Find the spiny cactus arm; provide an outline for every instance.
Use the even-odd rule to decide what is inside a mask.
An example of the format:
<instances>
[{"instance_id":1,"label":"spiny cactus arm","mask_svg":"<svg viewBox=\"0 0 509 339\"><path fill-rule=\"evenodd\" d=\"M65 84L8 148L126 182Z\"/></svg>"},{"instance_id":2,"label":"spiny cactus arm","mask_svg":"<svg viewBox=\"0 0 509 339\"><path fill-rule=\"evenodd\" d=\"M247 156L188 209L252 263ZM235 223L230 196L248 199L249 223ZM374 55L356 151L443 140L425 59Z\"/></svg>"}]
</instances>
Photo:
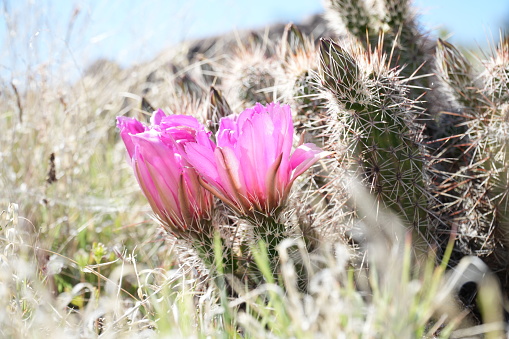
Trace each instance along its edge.
<instances>
[{"instance_id":1,"label":"spiny cactus arm","mask_svg":"<svg viewBox=\"0 0 509 339\"><path fill-rule=\"evenodd\" d=\"M461 52L452 45L438 38L436 50L436 56L435 65L438 77L451 89L454 99L463 107L460 113L448 112L442 112L439 124L441 132L435 136L440 140L443 153L437 159L449 158L447 167L443 161L441 165L443 171L448 172L444 177L446 185L451 185L456 179L463 183L465 172L471 171L467 167L472 165L476 167L479 159L473 155L473 144L468 131L473 126L483 122L479 118L485 105L484 96L476 85L473 73L473 67ZM453 190L460 195L456 198L464 201L463 196L466 192L459 193L464 185L457 183L458 190ZM440 195L443 191L444 186L440 184L437 188ZM447 195L452 193L446 189Z\"/></svg>"},{"instance_id":2,"label":"spiny cactus arm","mask_svg":"<svg viewBox=\"0 0 509 339\"><path fill-rule=\"evenodd\" d=\"M453 189L438 191L439 194L449 194L452 206L444 214L453 220L452 224L458 227L458 245L463 253L485 256L497 250L501 243L508 247L509 240L507 236L509 229L509 184L508 176L509 162L507 156L508 148L507 138L509 127L503 108L506 101L501 99L499 93L508 92L501 89L508 83L502 79L508 75L504 69L504 46L500 46L494 57L485 64L486 69L480 78L475 78L471 73L472 67L460 52L451 45L439 40L437 48L437 63L439 74L453 90L457 101L465 107L467 114L456 120L451 127L458 126L455 130L464 129L463 136L459 146L463 147L463 154L456 159L464 159L461 167L455 171L450 169L444 181L449 183ZM477 79L485 83L484 88L478 88L475 83ZM506 58L505 69L509 69L509 58ZM449 154L453 154L450 150L455 146L450 145Z\"/></svg>"},{"instance_id":3,"label":"spiny cactus arm","mask_svg":"<svg viewBox=\"0 0 509 339\"><path fill-rule=\"evenodd\" d=\"M453 91L458 102L471 111L475 117L475 110L486 104L482 101L484 101L479 89L475 83L475 79L472 72L474 67L471 64L460 51L451 44L438 38L436 50L436 63L440 77L450 86Z\"/></svg>"},{"instance_id":4,"label":"spiny cactus arm","mask_svg":"<svg viewBox=\"0 0 509 339\"><path fill-rule=\"evenodd\" d=\"M428 205L431 199L427 194L425 169L426 151L422 144L421 126L415 123L414 119L417 114L413 109L412 101L406 96L405 89L400 87L396 79L397 75L388 73L377 76L368 86L370 90L372 101L365 112L364 119L366 126L367 137L363 145L366 162L377 185L375 192L381 195L387 206L392 208L404 216L408 223L420 228L424 233L428 222Z\"/></svg>"},{"instance_id":5,"label":"spiny cactus arm","mask_svg":"<svg viewBox=\"0 0 509 339\"><path fill-rule=\"evenodd\" d=\"M429 60L431 56L431 51L426 40L419 31L415 18L415 13L412 11L409 0L382 0L384 9L385 8L382 27L384 34L383 49L386 54L391 56L391 67L402 66L401 75L407 77L412 77L417 70L419 75L432 75L432 66ZM412 82L412 85L422 88L415 89L411 89L410 96L415 99L422 95L425 89L429 87L430 78L427 76L418 78Z\"/></svg>"},{"instance_id":6,"label":"spiny cactus arm","mask_svg":"<svg viewBox=\"0 0 509 339\"><path fill-rule=\"evenodd\" d=\"M360 97L366 92L360 70L354 57L340 46L330 39L320 39L320 45L319 49L320 59L320 65L319 72L322 85L332 92L335 97L345 105L355 105L359 102L363 101ZM357 107L359 110L363 107ZM348 107L354 109L356 107Z\"/></svg>"},{"instance_id":7,"label":"spiny cactus arm","mask_svg":"<svg viewBox=\"0 0 509 339\"><path fill-rule=\"evenodd\" d=\"M409 21L413 19L411 13L408 0L383 0L383 4L385 8L385 15L383 21L394 31L399 31L401 27Z\"/></svg>"},{"instance_id":8,"label":"spiny cactus arm","mask_svg":"<svg viewBox=\"0 0 509 339\"><path fill-rule=\"evenodd\" d=\"M485 65L486 69L483 75L485 82L485 87L483 90L483 95L489 97L490 103L486 108L480 123L474 123L472 133L479 139L479 144L486 148L483 153L490 156L491 170L499 173L506 172L509 167L509 65L509 41L506 40L501 42L497 49L494 57Z\"/></svg>"},{"instance_id":9,"label":"spiny cactus arm","mask_svg":"<svg viewBox=\"0 0 509 339\"><path fill-rule=\"evenodd\" d=\"M385 69L382 64L363 71L353 56L334 42L323 39L320 48L321 61L320 74L323 85L335 101L348 110L333 112L343 123L346 130L341 132L348 140L351 156L356 158L365 183L385 206L393 209L410 224L424 228L428 225L427 218L428 197L425 189L423 149L420 144L422 140L419 127L413 120L415 114L412 110L413 102L406 97L405 88L398 80L398 74ZM383 56L373 55L364 59ZM337 105L331 104L332 111Z\"/></svg>"},{"instance_id":10,"label":"spiny cactus arm","mask_svg":"<svg viewBox=\"0 0 509 339\"><path fill-rule=\"evenodd\" d=\"M485 86L482 90L483 96L489 98L489 104L487 104L479 119L475 120L471 123L471 135L478 145L477 150L481 157L487 159L481 168L487 173L483 175L490 198L495 211L495 219L494 223L497 233L497 239L509 247L509 124L509 40L502 40L497 49L494 56L484 64L486 68L481 77L485 82Z\"/></svg>"},{"instance_id":11,"label":"spiny cactus arm","mask_svg":"<svg viewBox=\"0 0 509 339\"><path fill-rule=\"evenodd\" d=\"M297 26L292 23L288 23L285 27L281 42L281 54L286 60L290 55L294 55L301 51L306 52L308 49L308 43L306 38Z\"/></svg>"},{"instance_id":12,"label":"spiny cactus arm","mask_svg":"<svg viewBox=\"0 0 509 339\"><path fill-rule=\"evenodd\" d=\"M376 32L378 35L378 30L377 19L374 14L370 12L366 5L366 1L356 0L327 0L325 4L327 9L326 13L329 23L336 32L341 35L349 33L364 43L369 32Z\"/></svg>"},{"instance_id":13,"label":"spiny cactus arm","mask_svg":"<svg viewBox=\"0 0 509 339\"><path fill-rule=\"evenodd\" d=\"M279 47L280 55L279 60L282 60L279 69L280 73L277 76L277 91L278 99L291 105L295 110L296 127L300 130L304 128L309 132L308 137L319 135L321 130L327 126L324 121L325 113L325 106L319 95L319 85L316 79L316 73L318 70L318 49L313 38L303 33L295 26L291 24L286 27L286 38L282 39ZM318 143L323 142L323 138L321 136L312 141Z\"/></svg>"},{"instance_id":14,"label":"spiny cactus arm","mask_svg":"<svg viewBox=\"0 0 509 339\"><path fill-rule=\"evenodd\" d=\"M263 45L256 45L256 47L247 47L238 51L223 71L226 76L222 83L224 90L235 95L239 102L232 102L233 107L239 104L243 106L253 105L258 102L263 103L268 103L274 101L274 93L276 81L275 76L279 67L279 61L274 58L267 57L267 46Z\"/></svg>"},{"instance_id":15,"label":"spiny cactus arm","mask_svg":"<svg viewBox=\"0 0 509 339\"><path fill-rule=\"evenodd\" d=\"M362 43L366 49L371 50L380 46L387 55L391 56L391 67L399 66L403 68L400 74L409 78L417 69L422 68L419 74L430 74L430 67L426 62L429 55L426 50L425 42L417 27L414 14L410 8L408 0L383 0L372 2L368 8L366 0L328 0L327 5L327 15L330 24L339 33L347 33L335 27L340 27L339 22L345 27L348 32ZM426 80L420 79L418 86L429 87ZM411 93L414 99L421 95L423 90Z\"/></svg>"},{"instance_id":16,"label":"spiny cactus arm","mask_svg":"<svg viewBox=\"0 0 509 339\"><path fill-rule=\"evenodd\" d=\"M486 64L486 70L483 75L483 79L485 80L485 84L484 92L495 105L501 105L507 103L509 100L509 38L501 39L494 56Z\"/></svg>"}]
</instances>

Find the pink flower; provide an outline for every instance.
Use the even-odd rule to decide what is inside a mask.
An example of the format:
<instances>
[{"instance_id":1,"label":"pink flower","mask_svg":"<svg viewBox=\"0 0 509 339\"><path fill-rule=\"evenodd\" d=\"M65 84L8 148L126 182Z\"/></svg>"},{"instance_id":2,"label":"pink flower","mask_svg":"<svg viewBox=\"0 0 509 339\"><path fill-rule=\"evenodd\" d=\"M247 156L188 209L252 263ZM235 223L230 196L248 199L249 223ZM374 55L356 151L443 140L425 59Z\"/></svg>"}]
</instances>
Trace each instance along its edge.
<instances>
[{"instance_id":1,"label":"pink flower","mask_svg":"<svg viewBox=\"0 0 509 339\"><path fill-rule=\"evenodd\" d=\"M194 117L178 115L166 116L162 110L157 110L152 117L150 126L145 126L134 118L122 117L117 117L117 125L129 155L136 178L143 192L157 217L170 232L177 234L190 229L197 232L201 221L210 218L213 201L212 195L200 185L197 173L188 163L183 156L185 145L190 142L213 146L210 140L210 135Z\"/></svg>"},{"instance_id":2,"label":"pink flower","mask_svg":"<svg viewBox=\"0 0 509 339\"><path fill-rule=\"evenodd\" d=\"M201 176L202 185L240 214L248 216L255 216L255 211L267 216L272 215L276 209L284 204L294 180L316 162L329 154L314 145L309 143L301 145L291 154L294 130L290 106L272 103L265 106L258 104L254 108L247 109L239 115L231 115L221 119L219 129L216 136L217 146L209 142L192 142L185 145L186 154L189 162Z\"/></svg>"}]
</instances>

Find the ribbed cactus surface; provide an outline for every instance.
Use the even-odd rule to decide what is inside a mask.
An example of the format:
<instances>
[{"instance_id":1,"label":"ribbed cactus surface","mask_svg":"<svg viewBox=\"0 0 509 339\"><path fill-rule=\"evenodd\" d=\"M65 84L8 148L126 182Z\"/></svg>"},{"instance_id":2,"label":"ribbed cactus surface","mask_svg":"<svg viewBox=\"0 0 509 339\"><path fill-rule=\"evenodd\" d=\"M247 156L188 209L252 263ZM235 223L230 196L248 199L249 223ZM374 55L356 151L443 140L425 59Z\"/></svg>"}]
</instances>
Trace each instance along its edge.
<instances>
[{"instance_id":1,"label":"ribbed cactus surface","mask_svg":"<svg viewBox=\"0 0 509 339\"><path fill-rule=\"evenodd\" d=\"M346 161L348 166L353 166L357 174L382 205L395 211L408 223L419 228L425 233L429 224L428 211L429 197L426 190L425 150L422 144L421 126L415 121L417 113L414 101L408 97L408 89L404 83L400 81L398 71L389 68L383 55L364 51L360 48L353 52L349 51L330 40L322 40L320 48L321 60L320 77L330 99L330 109L331 119L338 119L344 128L330 133L341 133L340 139L345 141L346 150L337 149L340 161Z\"/></svg>"}]
</instances>

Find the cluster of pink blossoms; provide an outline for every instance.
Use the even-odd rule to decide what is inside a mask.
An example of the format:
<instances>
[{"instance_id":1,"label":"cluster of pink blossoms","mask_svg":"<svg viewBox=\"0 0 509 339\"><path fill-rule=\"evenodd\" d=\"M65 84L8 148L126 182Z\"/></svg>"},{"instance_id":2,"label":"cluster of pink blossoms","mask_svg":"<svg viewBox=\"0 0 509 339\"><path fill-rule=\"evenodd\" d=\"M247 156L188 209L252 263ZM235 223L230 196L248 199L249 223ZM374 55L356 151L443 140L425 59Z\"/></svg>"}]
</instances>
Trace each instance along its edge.
<instances>
[{"instance_id":1,"label":"cluster of pink blossoms","mask_svg":"<svg viewBox=\"0 0 509 339\"><path fill-rule=\"evenodd\" d=\"M174 233L196 228L202 220L210 218L213 205L212 193L241 216L253 217L257 214L271 216L285 202L294 180L317 161L329 154L311 143L302 144L292 153L294 130L290 106L273 103L266 106L259 104L236 115L232 115L221 119L215 143L211 140L211 136L197 120L191 116L175 115L166 116L162 110L155 111L149 127L133 118L119 117L117 125L128 152L138 183L156 215Z\"/></svg>"}]
</instances>

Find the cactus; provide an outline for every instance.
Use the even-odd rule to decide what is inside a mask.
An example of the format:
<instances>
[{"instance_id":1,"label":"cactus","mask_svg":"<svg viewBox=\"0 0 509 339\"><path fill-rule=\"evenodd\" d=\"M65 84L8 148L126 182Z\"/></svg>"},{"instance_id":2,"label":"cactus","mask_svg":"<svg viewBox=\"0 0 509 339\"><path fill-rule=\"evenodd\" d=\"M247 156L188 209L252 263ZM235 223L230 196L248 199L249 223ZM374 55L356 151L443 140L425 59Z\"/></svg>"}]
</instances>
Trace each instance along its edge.
<instances>
[{"instance_id":1,"label":"cactus","mask_svg":"<svg viewBox=\"0 0 509 339\"><path fill-rule=\"evenodd\" d=\"M493 232L493 209L487 193L487 188L479 174L484 172L483 166L484 160L479 157L483 154L476 151L476 143L467 125L480 120L483 108L486 104L484 99L476 85L476 80L472 73L473 67L460 51L450 44L439 39L437 46L437 68L442 79L446 83L457 102L461 107L460 113L447 116L448 120L446 126L463 125L450 132L449 144L445 144L448 156L464 160L460 168L449 168L445 170L437 189L438 194L445 196L447 203L440 205L436 208L444 219L449 219L447 223L457 225L458 231L458 245L463 253L470 254L483 254L490 253L493 249L493 237L489 240L485 237ZM459 136L452 134L461 128L462 132Z\"/></svg>"},{"instance_id":2,"label":"cactus","mask_svg":"<svg viewBox=\"0 0 509 339\"><path fill-rule=\"evenodd\" d=\"M416 119L424 126L423 137L428 146L428 152L435 158L447 159L447 164L441 161L430 162L430 167L438 178L437 181L442 182L448 180L442 176L443 172L456 172L462 166L466 165L449 144L457 141L453 136L463 135L465 131L461 118L451 119L451 116L442 112L453 112L447 96L443 94L434 72L434 58L433 54L434 44L424 35L419 32L414 13L408 0L382 0L371 2L363 0L327 0L327 17L332 27L342 36L353 37L369 51L383 51L388 59L387 63L389 68L399 68L399 76L404 77L408 87L408 97L418 102L423 109L418 111ZM444 194L438 194L441 204L449 203ZM437 190L443 189L440 185Z\"/></svg>"},{"instance_id":3,"label":"cactus","mask_svg":"<svg viewBox=\"0 0 509 339\"><path fill-rule=\"evenodd\" d=\"M439 74L452 90L453 94L460 104L470 110L474 110L478 107L484 105L483 99L476 85L476 81L472 74L473 70L473 66L462 53L451 44L446 42L441 39L438 39L436 54L438 70Z\"/></svg>"},{"instance_id":4,"label":"cactus","mask_svg":"<svg viewBox=\"0 0 509 339\"><path fill-rule=\"evenodd\" d=\"M326 91L324 95L329 99L330 119L338 119L344 127L331 133L339 133L346 144L346 150L338 149L339 160L359 167L355 171L378 199L383 207L393 209L409 224L419 228L424 235L429 232L428 206L430 198L426 190L426 167L425 160L426 152L422 144L421 126L415 121L415 102L407 97L407 86L399 80L399 71L387 67L384 55L379 51L373 54L363 51L360 46L356 51L348 51L330 40L322 40L320 48L321 61L320 78Z\"/></svg>"},{"instance_id":5,"label":"cactus","mask_svg":"<svg viewBox=\"0 0 509 339\"><path fill-rule=\"evenodd\" d=\"M479 154L479 158L485 161L481 166L479 176L485 179L484 183L494 209L492 210L497 221L493 223L497 230L501 240L505 246L509 245L507 241L508 185L507 177L509 168L509 161L507 157L508 147L508 137L509 127L507 117L508 110L509 58L509 45L507 40L501 42L493 58L485 64L485 69L481 77L485 85L480 90L480 96L489 100L477 113L476 119L472 119L470 126L470 134L476 148L475 152Z\"/></svg>"},{"instance_id":6,"label":"cactus","mask_svg":"<svg viewBox=\"0 0 509 339\"><path fill-rule=\"evenodd\" d=\"M457 226L459 252L463 254L476 255L484 259L490 268L498 273L504 287L508 291L507 271L508 259L507 247L509 243L508 238L508 176L509 163L507 157L507 135L508 131L507 114L507 95L509 67L508 43L503 39L491 59L483 63L484 69L480 74L474 74L474 68L462 54L451 44L439 40L437 47L437 56L439 75L447 85L460 109L456 123L464 125L465 132L460 136L461 142L457 142L455 153L461 152L461 156L464 160L464 165L455 172L450 171L444 176L450 188L451 204L443 207L443 215L449 215L453 224Z\"/></svg>"},{"instance_id":7,"label":"cactus","mask_svg":"<svg viewBox=\"0 0 509 339\"><path fill-rule=\"evenodd\" d=\"M230 94L234 100L231 100L234 106L248 106L253 105L258 102L265 103L274 101L273 93L276 79L275 78L278 62L272 58L267 56L270 48L265 40L262 40L256 35L247 46L242 45L238 48L232 59L228 62L223 71L225 75L224 82L225 87L232 91Z\"/></svg>"},{"instance_id":8,"label":"cactus","mask_svg":"<svg viewBox=\"0 0 509 339\"><path fill-rule=\"evenodd\" d=\"M421 154L427 174L425 189L432 198L427 208L436 224L432 235L444 247L448 240L450 232L458 232L457 255L473 254L486 257L501 246L494 233L496 229L504 228L500 224L505 202L505 164L494 159L502 159L505 151L501 141L504 128L497 117L503 109L496 104L503 105L504 95L508 90L503 59L507 57L507 52L502 45L496 55L487 65L483 76L473 76L473 67L463 55L449 43L439 40L436 45L436 55L432 55L434 44L418 31L412 10L407 0L387 0L370 2L361 0L328 0L327 17L331 26L342 37L352 37L368 51L382 51L387 55L389 68L397 67L400 76L408 86L407 97L424 109L417 112L417 120L425 125L422 141L426 142L429 155ZM352 87L351 92L356 93L360 89ZM352 82L350 86L360 86ZM438 77L432 75L436 70Z\"/></svg>"},{"instance_id":9,"label":"cactus","mask_svg":"<svg viewBox=\"0 0 509 339\"><path fill-rule=\"evenodd\" d=\"M263 210L263 216L254 216L248 207L240 208L235 203L217 205L222 219L213 219L211 229L220 231L221 243L228 258L225 271L250 286L258 284L263 277L252 261L254 247L261 241L265 242L273 271L278 271L278 245L287 237L303 239L309 252L317 251L329 239L349 241L356 218L362 217L345 190L344 179L354 174L376 198L374 210L391 209L408 225L425 237L429 244L443 253L452 233L456 233L457 239L452 264L465 255L476 255L484 259L489 266L505 275L509 228L508 201L509 186L507 153L509 48L507 41L502 42L492 59L484 63L484 72L475 75L475 68L461 52L446 41L432 42L418 30L413 12L407 0L327 0L327 14L330 25L339 38L316 41L299 30L298 25L288 24L277 42L270 40L271 35L251 34L248 42L234 50L231 57L225 57L224 51L210 49L197 56L200 65L179 65L182 71L170 72L171 101L168 105L176 114L200 113L209 131L217 132L220 119L259 102L264 105L273 101L292 105L296 130L303 133L294 138L293 143L307 139L334 152L336 158L323 161L296 183L284 206L276 211ZM200 242L192 241L185 245L194 249L211 270L216 263L208 260L214 234L211 230ZM238 192L231 196L242 202L247 198ZM202 71L198 78L190 69ZM208 97L204 89L211 86ZM188 62L196 61L196 54ZM150 96L152 106L157 105Z\"/></svg>"},{"instance_id":10,"label":"cactus","mask_svg":"<svg viewBox=\"0 0 509 339\"><path fill-rule=\"evenodd\" d=\"M305 129L315 136L313 142L323 142L317 138L326 126L325 121L325 102L319 97L319 88L314 83L314 75L318 70L318 51L312 38L306 36L293 24L288 24L285 28L279 49L280 53L279 58L281 64L278 84L277 88L279 97L284 101L290 104L295 110L300 127Z\"/></svg>"},{"instance_id":11,"label":"cactus","mask_svg":"<svg viewBox=\"0 0 509 339\"><path fill-rule=\"evenodd\" d=\"M364 1L350 0L331 0L326 2L327 7L326 15L330 25L339 34L349 34L359 39L359 41L365 42L368 34L378 34L380 27L376 27L378 19L370 9Z\"/></svg>"},{"instance_id":12,"label":"cactus","mask_svg":"<svg viewBox=\"0 0 509 339\"><path fill-rule=\"evenodd\" d=\"M415 75L431 75L430 52L430 43L420 33L417 28L412 11L407 0L389 0L370 2L359 0L328 0L326 3L328 8L327 17L332 26L338 34L354 37L369 51L378 49L382 49L385 54L389 56L388 65L391 68L399 66L401 75L407 78L411 78ZM416 78L411 82L415 87L410 89L409 94L412 99L416 99L424 94L424 89L429 87L431 79L425 78Z\"/></svg>"},{"instance_id":13,"label":"cactus","mask_svg":"<svg viewBox=\"0 0 509 339\"><path fill-rule=\"evenodd\" d=\"M327 101L321 94L321 85L315 80L319 67L319 60L318 47L313 38L302 33L298 26L291 23L286 25L281 40L279 48L280 71L278 78L277 94L281 101L289 103L295 111L294 119L297 130L302 133L301 138L307 139L321 147L325 147L334 141L330 140L331 134L327 131L335 128L327 116ZM328 160L323 162L321 167L312 175L306 177L294 194L294 199L289 201L289 210L293 211L296 224L309 253L318 251L322 245L323 239L346 241L345 230L351 229L352 211L346 208L346 194L341 180L329 180L333 178L341 178L345 171L335 162Z\"/></svg>"}]
</instances>

